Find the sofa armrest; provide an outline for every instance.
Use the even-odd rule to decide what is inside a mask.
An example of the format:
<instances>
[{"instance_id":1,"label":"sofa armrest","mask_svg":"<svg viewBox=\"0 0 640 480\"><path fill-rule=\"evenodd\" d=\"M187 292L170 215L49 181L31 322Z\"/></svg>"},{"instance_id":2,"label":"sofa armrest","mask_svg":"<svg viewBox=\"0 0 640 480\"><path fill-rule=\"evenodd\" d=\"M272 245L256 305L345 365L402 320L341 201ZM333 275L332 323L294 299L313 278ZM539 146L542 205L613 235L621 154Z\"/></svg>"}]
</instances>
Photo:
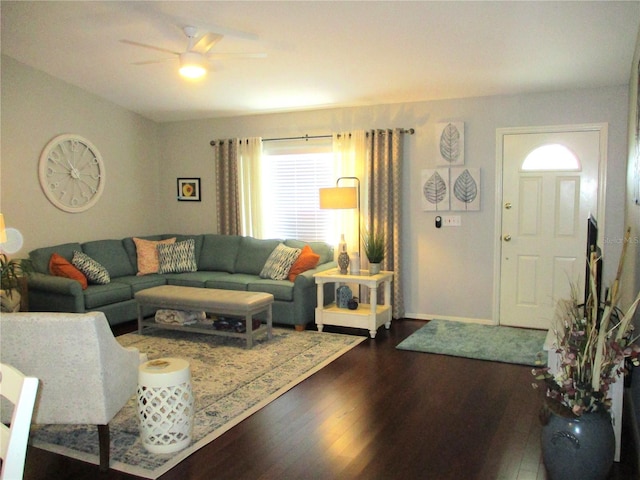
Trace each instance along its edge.
<instances>
[{"instance_id":1,"label":"sofa armrest","mask_svg":"<svg viewBox=\"0 0 640 480\"><path fill-rule=\"evenodd\" d=\"M29 310L34 311L68 312L81 313L85 312L83 291L81 285L78 281L63 277L59 277L40 273L34 273L29 275L28 280L29 298Z\"/></svg>"},{"instance_id":2,"label":"sofa armrest","mask_svg":"<svg viewBox=\"0 0 640 480\"><path fill-rule=\"evenodd\" d=\"M63 277L61 277L39 273L34 273L28 276L28 286L30 291L39 290L58 294L75 296L76 295L82 295L82 289L81 285L78 281Z\"/></svg>"},{"instance_id":3,"label":"sofa armrest","mask_svg":"<svg viewBox=\"0 0 640 480\"><path fill-rule=\"evenodd\" d=\"M332 268L336 268L337 264L334 260L317 266L313 269L300 273L296 278L294 284L294 289L301 289L315 287L315 280L313 276L315 274Z\"/></svg>"}]
</instances>

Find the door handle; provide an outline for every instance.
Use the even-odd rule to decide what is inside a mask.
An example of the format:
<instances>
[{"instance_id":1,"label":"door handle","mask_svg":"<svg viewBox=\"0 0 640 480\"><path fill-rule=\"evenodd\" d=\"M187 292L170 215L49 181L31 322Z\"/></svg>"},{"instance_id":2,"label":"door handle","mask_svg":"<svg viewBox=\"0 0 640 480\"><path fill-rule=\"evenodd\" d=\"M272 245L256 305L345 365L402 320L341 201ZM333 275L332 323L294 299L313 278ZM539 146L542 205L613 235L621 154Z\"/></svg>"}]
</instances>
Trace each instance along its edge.
<instances>
[{"instance_id":1,"label":"door handle","mask_svg":"<svg viewBox=\"0 0 640 480\"><path fill-rule=\"evenodd\" d=\"M507 242L511 241L511 237L512 238L510 234L507 234L506 236L505 234L503 238L505 242Z\"/></svg>"}]
</instances>

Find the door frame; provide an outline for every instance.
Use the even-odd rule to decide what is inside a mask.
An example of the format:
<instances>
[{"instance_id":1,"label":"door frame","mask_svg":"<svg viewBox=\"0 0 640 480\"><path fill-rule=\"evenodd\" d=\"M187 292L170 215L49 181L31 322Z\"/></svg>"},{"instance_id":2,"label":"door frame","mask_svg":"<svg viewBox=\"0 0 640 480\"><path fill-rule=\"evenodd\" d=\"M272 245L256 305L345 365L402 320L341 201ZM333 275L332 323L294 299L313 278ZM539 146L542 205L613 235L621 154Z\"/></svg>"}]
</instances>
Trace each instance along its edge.
<instances>
[{"instance_id":1,"label":"door frame","mask_svg":"<svg viewBox=\"0 0 640 480\"><path fill-rule=\"evenodd\" d=\"M598 212L597 216L599 236L602 237L605 231L606 183L607 175L608 123L592 123L590 124L577 124L542 126L500 128L496 129L496 146L495 203L494 260L493 311L492 320L494 325L500 325L501 264L502 252L502 219L503 211L502 207L503 199L503 140L506 135L575 132L598 131L600 139L600 149L598 171L598 187L597 204Z\"/></svg>"}]
</instances>

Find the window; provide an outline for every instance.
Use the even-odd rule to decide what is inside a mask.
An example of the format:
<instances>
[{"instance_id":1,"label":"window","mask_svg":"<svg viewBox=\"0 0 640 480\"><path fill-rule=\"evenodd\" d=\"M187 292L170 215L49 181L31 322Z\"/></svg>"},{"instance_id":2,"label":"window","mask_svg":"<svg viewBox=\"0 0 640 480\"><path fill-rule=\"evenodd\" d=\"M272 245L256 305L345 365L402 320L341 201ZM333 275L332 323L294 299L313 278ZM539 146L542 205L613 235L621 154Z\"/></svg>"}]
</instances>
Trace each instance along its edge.
<instances>
[{"instance_id":1,"label":"window","mask_svg":"<svg viewBox=\"0 0 640 480\"><path fill-rule=\"evenodd\" d=\"M537 171L564 170L575 171L581 169L580 163L576 155L570 149L563 145L559 144L547 144L532 150L525 159L522 165L522 171Z\"/></svg>"},{"instance_id":2,"label":"window","mask_svg":"<svg viewBox=\"0 0 640 480\"><path fill-rule=\"evenodd\" d=\"M311 142L301 141L294 145L290 143L270 142L263 144L263 154L261 162L262 213L265 238L293 238L308 241L332 241L335 237L332 211L319 209L319 191L321 187L334 186L335 178L331 139L326 139L321 142Z\"/></svg>"}]
</instances>

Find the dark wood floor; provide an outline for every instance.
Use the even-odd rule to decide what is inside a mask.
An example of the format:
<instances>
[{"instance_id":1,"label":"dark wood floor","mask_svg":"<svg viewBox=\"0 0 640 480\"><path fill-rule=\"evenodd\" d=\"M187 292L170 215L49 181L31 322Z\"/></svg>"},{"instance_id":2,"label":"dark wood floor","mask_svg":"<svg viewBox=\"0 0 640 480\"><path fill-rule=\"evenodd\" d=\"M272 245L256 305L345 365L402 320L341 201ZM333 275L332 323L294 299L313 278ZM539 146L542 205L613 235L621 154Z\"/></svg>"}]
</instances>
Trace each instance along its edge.
<instances>
[{"instance_id":1,"label":"dark wood floor","mask_svg":"<svg viewBox=\"0 0 640 480\"><path fill-rule=\"evenodd\" d=\"M163 476L161 480L206 479L406 479L546 479L540 460L538 409L541 397L531 388L532 378L529 367L395 350L398 343L424 324L420 321L405 320L394 322L390 331L380 330L375 340L367 340L194 454ZM98 467L29 447L25 480L80 479L136 479L113 470L100 475ZM622 462L614 465L609 480L638 479L630 448L625 446ZM364 331L349 330L353 334L365 335Z\"/></svg>"}]
</instances>

